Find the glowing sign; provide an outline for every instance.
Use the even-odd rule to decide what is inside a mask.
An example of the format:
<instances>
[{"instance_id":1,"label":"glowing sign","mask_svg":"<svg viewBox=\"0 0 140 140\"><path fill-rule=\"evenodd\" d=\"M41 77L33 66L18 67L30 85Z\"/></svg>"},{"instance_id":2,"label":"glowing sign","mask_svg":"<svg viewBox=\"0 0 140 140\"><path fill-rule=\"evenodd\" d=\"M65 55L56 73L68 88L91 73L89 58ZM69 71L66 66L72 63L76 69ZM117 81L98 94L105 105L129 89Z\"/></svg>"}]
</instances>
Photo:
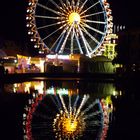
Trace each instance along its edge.
<instances>
[{"instance_id":1,"label":"glowing sign","mask_svg":"<svg viewBox=\"0 0 140 140\"><path fill-rule=\"evenodd\" d=\"M47 95L48 94L53 94L51 95L57 94L64 95L68 95L68 89L62 88L56 89L53 87L52 87L46 90Z\"/></svg>"},{"instance_id":2,"label":"glowing sign","mask_svg":"<svg viewBox=\"0 0 140 140\"><path fill-rule=\"evenodd\" d=\"M63 60L67 59L70 59L69 55L47 55L46 57L49 59L65 59Z\"/></svg>"}]
</instances>

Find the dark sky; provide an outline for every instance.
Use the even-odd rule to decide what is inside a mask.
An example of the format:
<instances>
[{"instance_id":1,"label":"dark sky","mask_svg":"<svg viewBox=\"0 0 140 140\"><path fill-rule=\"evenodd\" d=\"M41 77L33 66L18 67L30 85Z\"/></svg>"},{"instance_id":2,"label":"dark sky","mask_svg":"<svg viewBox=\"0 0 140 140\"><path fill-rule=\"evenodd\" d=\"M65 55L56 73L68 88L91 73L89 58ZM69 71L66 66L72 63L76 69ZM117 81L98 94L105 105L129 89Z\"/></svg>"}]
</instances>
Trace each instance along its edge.
<instances>
[{"instance_id":1,"label":"dark sky","mask_svg":"<svg viewBox=\"0 0 140 140\"><path fill-rule=\"evenodd\" d=\"M26 4L27 0L2 0L0 4L0 37L2 37L8 39L12 39L23 40L25 35L27 34L25 33L26 27L25 17L26 11Z\"/></svg>"},{"instance_id":2,"label":"dark sky","mask_svg":"<svg viewBox=\"0 0 140 140\"><path fill-rule=\"evenodd\" d=\"M138 0L108 0L111 6L112 11L114 20L114 24L122 24L126 25L127 28L131 28L140 27L140 7L139 5L140 1Z\"/></svg>"},{"instance_id":3,"label":"dark sky","mask_svg":"<svg viewBox=\"0 0 140 140\"><path fill-rule=\"evenodd\" d=\"M15 40L26 41L27 36L26 27L25 15L26 11L26 6L27 0L1 0L0 7L0 38ZM111 6L114 22L117 25L125 25L127 29L131 28L140 27L140 19L139 12L140 14L139 0L108 0Z\"/></svg>"}]
</instances>

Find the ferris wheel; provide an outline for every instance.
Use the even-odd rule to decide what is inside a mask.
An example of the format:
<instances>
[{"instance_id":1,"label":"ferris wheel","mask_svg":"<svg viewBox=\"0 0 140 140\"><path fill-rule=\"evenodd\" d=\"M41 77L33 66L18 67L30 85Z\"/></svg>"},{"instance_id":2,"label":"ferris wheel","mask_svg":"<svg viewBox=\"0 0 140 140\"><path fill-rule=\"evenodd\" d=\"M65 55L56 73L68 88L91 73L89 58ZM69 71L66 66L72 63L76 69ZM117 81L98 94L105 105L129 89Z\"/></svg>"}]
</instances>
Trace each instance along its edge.
<instances>
[{"instance_id":1,"label":"ferris wheel","mask_svg":"<svg viewBox=\"0 0 140 140\"><path fill-rule=\"evenodd\" d=\"M112 29L112 20L111 11L108 4L106 0L29 0L26 19L27 21L28 33L31 37L31 41L34 42L34 47L39 49L39 53L43 53L66 54L83 54L89 57L95 56L97 52L99 52L102 45L107 35L112 32L111 27Z\"/></svg>"}]
</instances>

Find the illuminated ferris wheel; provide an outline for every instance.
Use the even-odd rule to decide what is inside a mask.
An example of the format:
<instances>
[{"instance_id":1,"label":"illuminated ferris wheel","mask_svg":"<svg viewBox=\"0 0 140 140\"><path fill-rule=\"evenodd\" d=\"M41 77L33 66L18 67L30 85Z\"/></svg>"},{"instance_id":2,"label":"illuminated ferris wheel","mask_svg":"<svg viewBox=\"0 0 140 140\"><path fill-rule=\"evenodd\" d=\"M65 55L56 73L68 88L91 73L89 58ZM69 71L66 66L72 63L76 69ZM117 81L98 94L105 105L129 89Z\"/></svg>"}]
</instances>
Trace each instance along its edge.
<instances>
[{"instance_id":1,"label":"illuminated ferris wheel","mask_svg":"<svg viewBox=\"0 0 140 140\"><path fill-rule=\"evenodd\" d=\"M106 0L29 0L26 19L27 21L28 33L31 37L31 41L34 42L34 47L39 49L39 53L43 53L66 54L83 54L87 56L91 57L95 55L99 52L104 41L107 35L112 32L112 20L111 11L108 4Z\"/></svg>"}]
</instances>

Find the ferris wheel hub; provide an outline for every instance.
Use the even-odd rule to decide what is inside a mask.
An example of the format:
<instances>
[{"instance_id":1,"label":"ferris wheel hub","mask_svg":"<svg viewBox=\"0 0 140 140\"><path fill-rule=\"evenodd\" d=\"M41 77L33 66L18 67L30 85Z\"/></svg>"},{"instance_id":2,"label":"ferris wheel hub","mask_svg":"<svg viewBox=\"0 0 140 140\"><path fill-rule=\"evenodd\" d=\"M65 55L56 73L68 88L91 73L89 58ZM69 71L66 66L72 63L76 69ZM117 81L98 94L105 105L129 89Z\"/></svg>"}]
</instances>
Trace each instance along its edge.
<instances>
[{"instance_id":1,"label":"ferris wheel hub","mask_svg":"<svg viewBox=\"0 0 140 140\"><path fill-rule=\"evenodd\" d=\"M70 24L74 24L72 23L76 24L79 24L80 22L80 15L76 12L74 12L70 14L68 20Z\"/></svg>"}]
</instances>

